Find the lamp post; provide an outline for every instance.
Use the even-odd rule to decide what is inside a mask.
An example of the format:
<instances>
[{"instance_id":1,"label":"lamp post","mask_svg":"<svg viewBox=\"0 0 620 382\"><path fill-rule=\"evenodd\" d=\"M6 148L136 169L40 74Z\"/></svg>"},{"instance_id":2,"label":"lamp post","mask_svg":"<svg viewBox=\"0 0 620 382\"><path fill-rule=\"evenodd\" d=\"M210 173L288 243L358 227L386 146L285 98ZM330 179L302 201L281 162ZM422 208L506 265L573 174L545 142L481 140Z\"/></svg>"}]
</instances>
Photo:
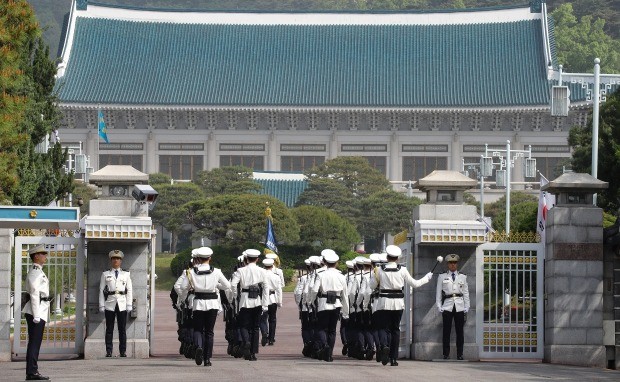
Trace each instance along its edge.
<instances>
[{"instance_id":1,"label":"lamp post","mask_svg":"<svg viewBox=\"0 0 620 382\"><path fill-rule=\"evenodd\" d=\"M510 234L510 203L511 181L511 170L514 165L517 158L527 156L524 167L525 177L536 177L536 159L531 157L531 144L527 150L517 150L511 149L510 140L506 140L506 150L498 149L494 149L490 152L487 144L485 144L485 155L481 157L480 167L482 176L491 176L493 171L497 166L496 177L496 185L506 187L506 218L505 225L507 234ZM492 158L498 158L500 162L494 162Z\"/></svg>"}]
</instances>

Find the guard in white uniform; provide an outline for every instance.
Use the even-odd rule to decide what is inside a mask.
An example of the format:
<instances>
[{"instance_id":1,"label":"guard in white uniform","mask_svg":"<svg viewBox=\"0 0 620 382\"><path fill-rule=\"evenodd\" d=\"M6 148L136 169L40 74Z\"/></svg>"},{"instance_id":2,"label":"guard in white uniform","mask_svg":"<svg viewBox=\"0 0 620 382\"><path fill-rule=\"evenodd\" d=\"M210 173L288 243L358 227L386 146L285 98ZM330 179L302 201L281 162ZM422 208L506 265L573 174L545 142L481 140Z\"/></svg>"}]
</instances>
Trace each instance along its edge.
<instances>
[{"instance_id":1,"label":"guard in white uniform","mask_svg":"<svg viewBox=\"0 0 620 382\"><path fill-rule=\"evenodd\" d=\"M266 281L269 291L268 311L263 313L261 317L260 329L262 337L261 342L262 346L268 345L272 346L275 342L275 337L277 321L277 309L282 306L282 287L280 277L272 271L274 260L269 258L262 260L266 273Z\"/></svg>"},{"instance_id":2,"label":"guard in white uniform","mask_svg":"<svg viewBox=\"0 0 620 382\"><path fill-rule=\"evenodd\" d=\"M457 360L463 360L464 330L465 317L470 307L470 303L468 286L465 274L459 273L457 269L459 256L455 254L450 254L445 257L448 265L448 272L440 274L437 281L436 298L436 304L440 313L442 313L443 325L443 359L449 359L450 351L450 341L452 322L454 319L456 334Z\"/></svg>"},{"instance_id":3,"label":"guard in white uniform","mask_svg":"<svg viewBox=\"0 0 620 382\"><path fill-rule=\"evenodd\" d=\"M193 302L194 293L192 287L188 290L183 290L182 287L183 283L187 278L188 273L193 269L196 253L196 249L191 250L191 258L186 269L184 269L179 277L176 281L173 287L174 290L177 295L177 308L181 315L178 332L178 338L181 343L179 351L180 355L186 355L187 358L191 358L195 357L195 352L193 349L193 322L192 318L193 314L192 309L192 302L188 300L190 296Z\"/></svg>"},{"instance_id":4,"label":"guard in white uniform","mask_svg":"<svg viewBox=\"0 0 620 382\"><path fill-rule=\"evenodd\" d=\"M108 253L111 264L111 269L103 272L100 280L99 303L99 308L100 312L105 313L106 327L105 339L106 347L106 357L112 357L112 349L114 322L116 320L118 326L119 340L119 349L120 357L126 357L126 326L127 316L132 310L133 295L132 290L132 284L129 272L120 268L124 254L121 250L113 250Z\"/></svg>"},{"instance_id":5,"label":"guard in white uniform","mask_svg":"<svg viewBox=\"0 0 620 382\"><path fill-rule=\"evenodd\" d=\"M413 279L406 268L397 263L402 251L398 246L392 245L386 246L387 258L387 264L376 268L374 274L370 279L369 288L371 291L378 287L380 288L376 306L377 312L375 317L380 324L379 333L379 337L381 349L377 353L378 360L379 358L384 366L390 361L391 366L399 366L397 361L400 338L400 323L405 305L404 300L404 286L408 285L414 288L419 287L429 282L432 277L432 273L427 273L424 277L419 280Z\"/></svg>"},{"instance_id":6,"label":"guard in white uniform","mask_svg":"<svg viewBox=\"0 0 620 382\"><path fill-rule=\"evenodd\" d=\"M281 270L280 265L281 263L278 255L274 253L267 249L265 251L265 258L267 259L271 259L275 262L271 270L274 273L280 278L280 281L283 288L285 285L285 281L282 269Z\"/></svg>"},{"instance_id":7,"label":"guard in white uniform","mask_svg":"<svg viewBox=\"0 0 620 382\"><path fill-rule=\"evenodd\" d=\"M342 345L342 355L344 356L348 355L349 351L349 347L350 327L351 318L353 310L350 305L349 314L349 318L345 320L342 318L340 325L340 334ZM350 260L346 262L347 269L344 274L347 286L347 292L349 296L349 302L351 306L351 296L350 291L351 285L353 281L354 275L354 262Z\"/></svg>"},{"instance_id":8,"label":"guard in white uniform","mask_svg":"<svg viewBox=\"0 0 620 382\"><path fill-rule=\"evenodd\" d=\"M197 365L201 365L204 360L204 366L212 366L210 359L212 358L214 338L214 328L218 312L222 310L219 291L220 290L231 293L231 285L224 276L220 269L211 267L209 264L213 253L212 249L208 247L201 247L196 250L195 254L198 265L193 268L190 272L192 284L190 286L190 277L184 278L181 288L183 291L193 288L194 292L193 307L193 341L196 347L195 356L195 361Z\"/></svg>"},{"instance_id":9,"label":"guard in white uniform","mask_svg":"<svg viewBox=\"0 0 620 382\"><path fill-rule=\"evenodd\" d=\"M26 277L26 283L27 301L22 311L25 315L28 329L28 339L26 359L26 380L49 380L49 377L39 374L38 369L38 359L45 326L49 316L49 308L51 299L49 296L49 281L42 269L42 267L47 260L48 253L44 245L39 245L29 250L29 255L33 264Z\"/></svg>"},{"instance_id":10,"label":"guard in white uniform","mask_svg":"<svg viewBox=\"0 0 620 382\"><path fill-rule=\"evenodd\" d=\"M266 276L264 269L258 267L256 263L260 255L260 251L253 249L246 249L245 253L247 260L247 265L239 269L233 274L231 282L232 289L235 299L239 296L238 303L240 308L238 317L242 341L243 356L246 360L257 361L256 354L258 352L260 325L260 318L263 311L267 311L269 298L269 289L265 281Z\"/></svg>"},{"instance_id":11,"label":"guard in white uniform","mask_svg":"<svg viewBox=\"0 0 620 382\"><path fill-rule=\"evenodd\" d=\"M326 265L326 270L318 275L312 287L309 292L309 298L311 302L317 299L318 339L318 358L329 362L333 362L333 349L335 344L336 334L336 327L341 314L343 319L349 319L349 304L347 286L345 276L336 269L336 265L339 259L338 255L331 249L326 249L322 251L323 260Z\"/></svg>"}]
</instances>

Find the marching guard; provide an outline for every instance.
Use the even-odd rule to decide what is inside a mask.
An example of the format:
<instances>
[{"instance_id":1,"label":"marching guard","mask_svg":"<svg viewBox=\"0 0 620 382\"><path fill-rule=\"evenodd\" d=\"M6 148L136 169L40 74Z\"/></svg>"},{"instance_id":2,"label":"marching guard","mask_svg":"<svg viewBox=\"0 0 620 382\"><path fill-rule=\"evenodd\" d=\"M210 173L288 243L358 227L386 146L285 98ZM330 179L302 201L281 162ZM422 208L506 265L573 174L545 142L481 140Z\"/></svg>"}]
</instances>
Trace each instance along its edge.
<instances>
[{"instance_id":1,"label":"marching guard","mask_svg":"<svg viewBox=\"0 0 620 382\"><path fill-rule=\"evenodd\" d=\"M262 337L261 340L261 345L264 346L268 344L270 346L274 345L277 321L277 312L278 308L282 307L282 287L280 277L272 271L274 264L274 259L267 258L262 261L265 268L266 274L266 279L265 281L269 290L268 311L262 313L260 327Z\"/></svg>"}]
</instances>

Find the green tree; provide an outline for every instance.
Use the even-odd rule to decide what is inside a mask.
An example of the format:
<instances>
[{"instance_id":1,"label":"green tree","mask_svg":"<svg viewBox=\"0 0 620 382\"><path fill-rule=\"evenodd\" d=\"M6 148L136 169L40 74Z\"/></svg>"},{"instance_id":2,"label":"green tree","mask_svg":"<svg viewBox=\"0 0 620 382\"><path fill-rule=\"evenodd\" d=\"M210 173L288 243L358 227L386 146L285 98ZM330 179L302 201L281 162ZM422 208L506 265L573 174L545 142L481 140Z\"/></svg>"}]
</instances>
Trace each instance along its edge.
<instances>
[{"instance_id":1,"label":"green tree","mask_svg":"<svg viewBox=\"0 0 620 382\"><path fill-rule=\"evenodd\" d=\"M299 241L299 226L287 207L283 202L267 195L245 194L236 195L232 194L225 194L201 200L193 201L183 206L185 216L198 230L196 234L206 237L220 245L246 243L251 244L264 243L266 232L266 224L265 209L268 204L271 209L275 234L279 243L295 243Z\"/></svg>"},{"instance_id":2,"label":"green tree","mask_svg":"<svg viewBox=\"0 0 620 382\"><path fill-rule=\"evenodd\" d=\"M63 167L67 158L67 150L63 151L58 142L47 152L37 153L34 146L43 141L46 135L59 128L60 115L53 92L55 81L55 64L48 59L49 52L40 36L40 31L31 8L25 0L14 0L0 3L0 43L2 54L0 58L0 86L3 90L0 96L0 200L19 205L45 205L55 199L61 198L73 188L73 175L65 173Z\"/></svg>"},{"instance_id":3,"label":"green tree","mask_svg":"<svg viewBox=\"0 0 620 382\"><path fill-rule=\"evenodd\" d=\"M298 198L297 206L308 205L327 208L333 211L339 215L355 224L359 212L358 203L358 199L355 198L343 183L337 180L328 178L316 178L311 181L308 186Z\"/></svg>"},{"instance_id":4,"label":"green tree","mask_svg":"<svg viewBox=\"0 0 620 382\"><path fill-rule=\"evenodd\" d=\"M600 193L597 200L598 206L611 213L615 213L620 206L620 170L620 89L608 97L606 102L601 104L600 111L598 148L599 152L597 174L599 179L609 183L609 188ZM572 167L575 172L591 173L592 151L592 121L590 116L587 126L583 128L576 126L570 129L568 141L573 150Z\"/></svg>"},{"instance_id":5,"label":"green tree","mask_svg":"<svg viewBox=\"0 0 620 382\"><path fill-rule=\"evenodd\" d=\"M188 223L182 206L189 202L202 199L205 196L197 185L190 183L177 183L175 184L155 184L154 188L159 193L156 205L150 213L151 217L155 223L159 224L171 233L171 252L175 254L179 235L183 230L183 226Z\"/></svg>"},{"instance_id":6,"label":"green tree","mask_svg":"<svg viewBox=\"0 0 620 382\"><path fill-rule=\"evenodd\" d=\"M157 184L171 184L172 179L168 174L160 173L152 173L154 174L149 174L149 183L151 186Z\"/></svg>"},{"instance_id":7,"label":"green tree","mask_svg":"<svg viewBox=\"0 0 620 382\"><path fill-rule=\"evenodd\" d=\"M196 178L195 183L200 186L207 197L211 197L226 194L238 194L249 193L261 190L262 186L252 180L253 171L251 168L240 166L228 166L214 169L210 171L201 171Z\"/></svg>"},{"instance_id":8,"label":"green tree","mask_svg":"<svg viewBox=\"0 0 620 382\"><path fill-rule=\"evenodd\" d=\"M324 248L333 248L338 251L349 250L360 241L360 237L354 225L334 212L324 207L308 206L301 206L291 210L300 228L300 244L305 245L317 246Z\"/></svg>"},{"instance_id":9,"label":"green tree","mask_svg":"<svg viewBox=\"0 0 620 382\"><path fill-rule=\"evenodd\" d=\"M527 232L536 230L536 219L538 202L537 197L530 195L520 191L515 191L510 193L511 203L510 209L511 215L510 223L511 231L522 231ZM495 230L502 231L506 230L505 223L506 199L503 195L497 202L485 204L485 215L492 218L492 225ZM533 208L533 216L532 213L532 206Z\"/></svg>"},{"instance_id":10,"label":"green tree","mask_svg":"<svg viewBox=\"0 0 620 382\"><path fill-rule=\"evenodd\" d=\"M361 201L361 216L359 223L358 229L363 236L367 238L377 238L382 239L385 233L395 234L404 230L408 230L412 228L412 215L414 207L422 203L422 200L416 197L408 197L401 193L391 190L385 190L373 194ZM374 250L380 248L367 248L367 250Z\"/></svg>"},{"instance_id":11,"label":"green tree","mask_svg":"<svg viewBox=\"0 0 620 382\"><path fill-rule=\"evenodd\" d=\"M555 37L557 50L558 62L566 67L566 71L577 72L592 72L595 58L601 58L601 71L606 72L620 73L620 41L615 40L604 32L605 20L601 18L594 19L588 15L584 15L578 20L574 13L572 3L567 3L560 6L551 13L555 23Z\"/></svg>"}]
</instances>

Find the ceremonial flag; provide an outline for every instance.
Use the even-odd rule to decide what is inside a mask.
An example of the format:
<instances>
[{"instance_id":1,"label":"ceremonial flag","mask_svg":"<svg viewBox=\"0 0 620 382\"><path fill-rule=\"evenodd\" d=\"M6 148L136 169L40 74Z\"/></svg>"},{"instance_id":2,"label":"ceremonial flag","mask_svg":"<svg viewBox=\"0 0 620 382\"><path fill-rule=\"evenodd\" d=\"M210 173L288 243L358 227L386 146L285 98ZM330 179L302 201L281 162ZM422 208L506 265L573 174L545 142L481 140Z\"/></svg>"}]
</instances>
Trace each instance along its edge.
<instances>
[{"instance_id":1,"label":"ceremonial flag","mask_svg":"<svg viewBox=\"0 0 620 382\"><path fill-rule=\"evenodd\" d=\"M542 243L545 243L545 227L547 215L548 210L555 205L555 196L545 191L542 191L542 187L550 182L541 174L540 177L540 185L541 189L539 197L539 201L537 219L537 225L536 229L538 234L540 234Z\"/></svg>"},{"instance_id":2,"label":"ceremonial flag","mask_svg":"<svg viewBox=\"0 0 620 382\"><path fill-rule=\"evenodd\" d=\"M98 110L98 133L101 138L107 143L109 143L109 141L107 135L107 129L104 120L103 116L103 112L100 110Z\"/></svg>"},{"instance_id":3,"label":"ceremonial flag","mask_svg":"<svg viewBox=\"0 0 620 382\"><path fill-rule=\"evenodd\" d=\"M265 212L267 219L267 229L265 243L266 247L268 248L275 253L277 253L278 252L277 247L277 242L275 234L273 227L271 214L271 210L268 206Z\"/></svg>"}]
</instances>

